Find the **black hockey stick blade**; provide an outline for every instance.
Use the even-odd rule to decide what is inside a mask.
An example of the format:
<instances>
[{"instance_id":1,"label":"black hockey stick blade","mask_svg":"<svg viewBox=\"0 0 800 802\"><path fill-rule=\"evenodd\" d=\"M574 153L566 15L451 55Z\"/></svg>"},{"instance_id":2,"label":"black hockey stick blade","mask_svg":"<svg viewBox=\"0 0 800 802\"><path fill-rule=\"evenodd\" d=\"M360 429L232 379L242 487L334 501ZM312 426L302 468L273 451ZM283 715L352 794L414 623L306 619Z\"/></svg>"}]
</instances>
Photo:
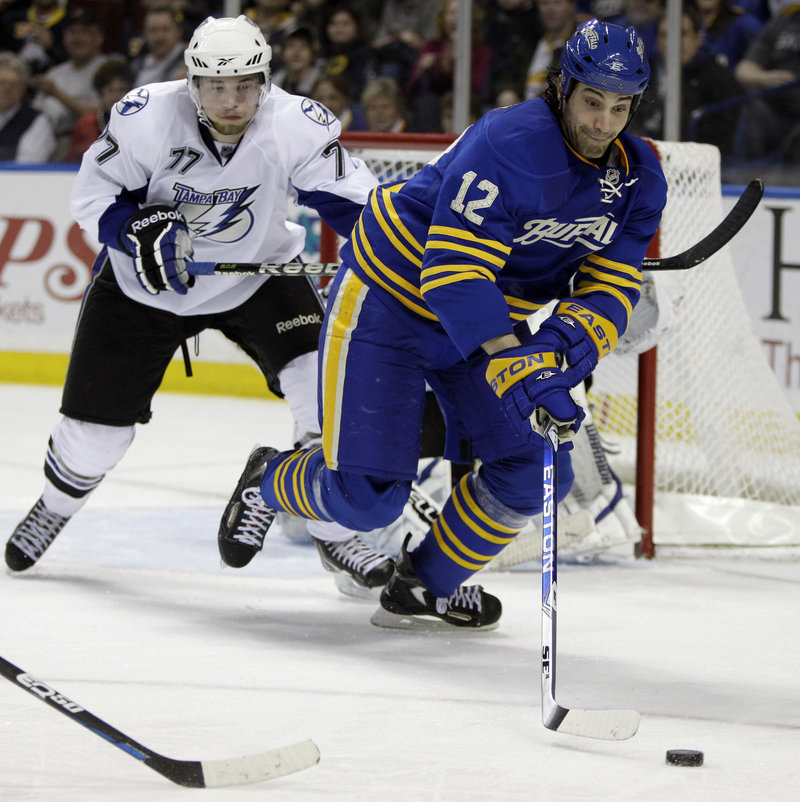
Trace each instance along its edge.
<instances>
[{"instance_id":1,"label":"black hockey stick blade","mask_svg":"<svg viewBox=\"0 0 800 802\"><path fill-rule=\"evenodd\" d=\"M56 690L47 683L40 681L0 656L0 673L11 682L96 734L176 784L187 787L220 787L254 783L283 776L315 765L321 756L315 744L308 740L255 754L223 760L205 761L178 760L164 756L144 746L102 720Z\"/></svg>"},{"instance_id":2,"label":"black hockey stick blade","mask_svg":"<svg viewBox=\"0 0 800 802\"><path fill-rule=\"evenodd\" d=\"M760 179L752 179L732 209L719 225L700 241L685 251L674 256L663 258L643 259L642 270L681 270L693 268L715 254L731 240L742 228L752 215L763 197L764 185Z\"/></svg>"}]
</instances>

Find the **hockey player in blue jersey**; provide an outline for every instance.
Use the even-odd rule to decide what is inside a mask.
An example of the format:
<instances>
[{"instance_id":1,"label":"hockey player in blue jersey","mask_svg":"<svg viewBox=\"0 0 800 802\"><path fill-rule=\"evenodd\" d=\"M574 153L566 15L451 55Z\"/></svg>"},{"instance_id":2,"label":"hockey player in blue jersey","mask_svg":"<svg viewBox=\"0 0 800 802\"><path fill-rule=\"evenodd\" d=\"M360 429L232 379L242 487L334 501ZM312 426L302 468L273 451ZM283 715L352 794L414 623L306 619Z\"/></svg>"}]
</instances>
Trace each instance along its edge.
<instances>
[{"instance_id":1,"label":"hockey player in blue jersey","mask_svg":"<svg viewBox=\"0 0 800 802\"><path fill-rule=\"evenodd\" d=\"M642 259L659 224L666 197L666 181L650 145L625 131L648 83L649 69L637 31L592 20L581 25L563 48L560 70L552 75L544 97L487 113L434 161L407 182L375 189L342 253L342 264L329 300L320 355L320 389L323 413L323 446L280 453L267 447L253 450L221 522L219 540L222 552L246 548L236 536L247 511L246 494L259 486L264 507L367 531L390 523L404 506L418 462L420 421L426 381L434 389L447 421L447 457L455 461L478 458L481 466L458 483L433 526L412 553L403 548L372 623L389 626L425 624L491 628L501 616L501 602L480 587L461 584L493 559L541 508L542 431L552 421L567 445L584 417L570 393L615 346L639 297ZM561 301L533 334L525 318L555 299ZM572 481L567 447L559 450L562 497Z\"/></svg>"}]
</instances>

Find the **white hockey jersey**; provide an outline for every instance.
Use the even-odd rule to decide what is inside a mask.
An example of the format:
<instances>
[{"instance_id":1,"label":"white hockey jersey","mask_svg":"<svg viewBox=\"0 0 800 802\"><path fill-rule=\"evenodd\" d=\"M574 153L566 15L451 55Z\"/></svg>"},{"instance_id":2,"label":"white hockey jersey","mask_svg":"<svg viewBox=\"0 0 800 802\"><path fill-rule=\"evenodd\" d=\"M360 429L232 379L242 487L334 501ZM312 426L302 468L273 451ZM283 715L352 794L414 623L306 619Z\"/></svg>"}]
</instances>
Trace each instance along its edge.
<instances>
[{"instance_id":1,"label":"white hockey jersey","mask_svg":"<svg viewBox=\"0 0 800 802\"><path fill-rule=\"evenodd\" d=\"M116 104L106 130L85 153L72 190L70 210L78 224L106 247L118 282L125 294L141 303L183 315L220 312L240 305L254 293L268 277L207 276L195 278L195 285L184 295L164 290L155 296L146 292L138 282L124 233L126 221L141 207L160 203L178 208L186 218L191 234L195 260L217 262L292 262L303 250L306 230L286 219L290 197L316 210L339 233L347 237L376 180L362 160L350 157L338 141L341 126L335 116L314 100L288 94L274 85L234 152L227 160L219 155L220 144L213 142L206 127L200 124L185 80L139 86Z\"/></svg>"}]
</instances>

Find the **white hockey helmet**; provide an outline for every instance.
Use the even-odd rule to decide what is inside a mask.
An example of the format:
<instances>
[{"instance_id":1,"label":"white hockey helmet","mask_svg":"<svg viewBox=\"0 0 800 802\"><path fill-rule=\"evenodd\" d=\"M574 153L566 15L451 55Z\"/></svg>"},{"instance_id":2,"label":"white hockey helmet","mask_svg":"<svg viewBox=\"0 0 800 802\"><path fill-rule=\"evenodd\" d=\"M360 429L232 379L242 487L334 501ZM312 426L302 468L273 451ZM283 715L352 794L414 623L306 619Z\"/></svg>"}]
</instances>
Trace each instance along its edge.
<instances>
[{"instance_id":1,"label":"white hockey helmet","mask_svg":"<svg viewBox=\"0 0 800 802\"><path fill-rule=\"evenodd\" d=\"M257 75L261 84L260 106L270 89L270 71L271 49L257 25L246 16L242 15L235 18L229 17L217 18L209 17L195 29L190 42L184 54L190 92L202 120L208 123L202 111L197 93L197 77L230 77L250 75Z\"/></svg>"}]
</instances>

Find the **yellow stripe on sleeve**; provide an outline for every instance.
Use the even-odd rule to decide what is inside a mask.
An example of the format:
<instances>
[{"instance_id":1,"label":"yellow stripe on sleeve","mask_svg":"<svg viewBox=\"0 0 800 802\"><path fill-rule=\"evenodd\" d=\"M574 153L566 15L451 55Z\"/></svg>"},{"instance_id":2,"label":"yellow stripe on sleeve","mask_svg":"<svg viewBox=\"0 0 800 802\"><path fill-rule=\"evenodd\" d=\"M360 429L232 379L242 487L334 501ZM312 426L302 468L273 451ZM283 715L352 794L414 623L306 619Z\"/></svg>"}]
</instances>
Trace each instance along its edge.
<instances>
[{"instance_id":1,"label":"yellow stripe on sleeve","mask_svg":"<svg viewBox=\"0 0 800 802\"><path fill-rule=\"evenodd\" d=\"M505 259L501 257L490 254L485 251L444 240L433 240L429 239L426 243L426 249L436 249L456 251L463 254L468 254L477 258L501 268L505 265Z\"/></svg>"},{"instance_id":2,"label":"yellow stripe on sleeve","mask_svg":"<svg viewBox=\"0 0 800 802\"><path fill-rule=\"evenodd\" d=\"M482 246L493 248L507 255L511 253L512 248L501 243L496 240L482 238L465 229L441 226L431 226L428 231L428 235L448 236L469 241Z\"/></svg>"}]
</instances>

